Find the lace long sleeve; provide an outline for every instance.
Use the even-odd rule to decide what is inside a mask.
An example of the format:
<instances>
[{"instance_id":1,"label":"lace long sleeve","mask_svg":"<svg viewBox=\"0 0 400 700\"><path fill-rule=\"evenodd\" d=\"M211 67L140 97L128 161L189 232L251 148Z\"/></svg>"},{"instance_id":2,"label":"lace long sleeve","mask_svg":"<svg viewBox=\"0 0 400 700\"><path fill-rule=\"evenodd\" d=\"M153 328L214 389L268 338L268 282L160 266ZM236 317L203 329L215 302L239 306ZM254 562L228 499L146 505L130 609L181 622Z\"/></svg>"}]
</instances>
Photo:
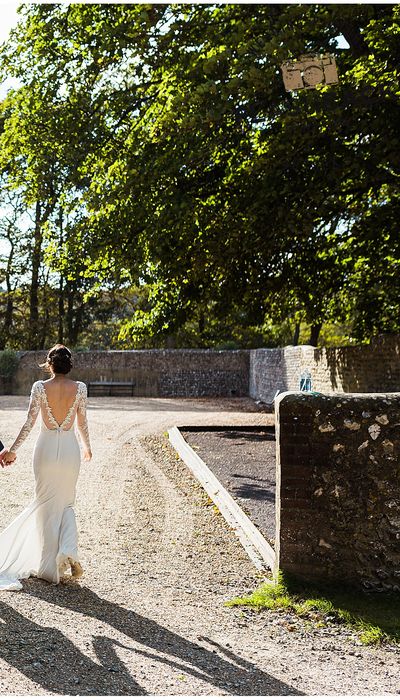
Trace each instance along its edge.
<instances>
[{"instance_id":1,"label":"lace long sleeve","mask_svg":"<svg viewBox=\"0 0 400 700\"><path fill-rule=\"evenodd\" d=\"M28 436L32 429L35 423L40 410L41 402L40 382L35 382L32 386L27 416L26 420L13 444L10 449L10 452L16 452Z\"/></svg>"},{"instance_id":2,"label":"lace long sleeve","mask_svg":"<svg viewBox=\"0 0 400 700\"><path fill-rule=\"evenodd\" d=\"M86 410L87 410L87 388L84 383L80 383L80 396L77 409L77 423L78 429L83 445L86 450L91 450L89 433Z\"/></svg>"}]
</instances>

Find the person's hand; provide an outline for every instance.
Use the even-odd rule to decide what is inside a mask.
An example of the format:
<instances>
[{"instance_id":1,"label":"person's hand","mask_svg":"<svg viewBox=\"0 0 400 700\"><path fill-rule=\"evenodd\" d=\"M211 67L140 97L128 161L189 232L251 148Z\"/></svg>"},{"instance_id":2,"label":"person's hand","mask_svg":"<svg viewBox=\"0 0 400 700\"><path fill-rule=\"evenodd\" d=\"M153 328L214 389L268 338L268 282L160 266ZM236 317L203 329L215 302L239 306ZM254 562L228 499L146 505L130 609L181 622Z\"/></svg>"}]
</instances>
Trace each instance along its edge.
<instances>
[{"instance_id":1,"label":"person's hand","mask_svg":"<svg viewBox=\"0 0 400 700\"><path fill-rule=\"evenodd\" d=\"M83 454L84 461L90 461L92 458L92 453L90 449L84 449Z\"/></svg>"},{"instance_id":2,"label":"person's hand","mask_svg":"<svg viewBox=\"0 0 400 700\"><path fill-rule=\"evenodd\" d=\"M6 466L11 464L16 460L17 456L15 452L6 451L6 452L2 454L1 459L2 466Z\"/></svg>"}]
</instances>

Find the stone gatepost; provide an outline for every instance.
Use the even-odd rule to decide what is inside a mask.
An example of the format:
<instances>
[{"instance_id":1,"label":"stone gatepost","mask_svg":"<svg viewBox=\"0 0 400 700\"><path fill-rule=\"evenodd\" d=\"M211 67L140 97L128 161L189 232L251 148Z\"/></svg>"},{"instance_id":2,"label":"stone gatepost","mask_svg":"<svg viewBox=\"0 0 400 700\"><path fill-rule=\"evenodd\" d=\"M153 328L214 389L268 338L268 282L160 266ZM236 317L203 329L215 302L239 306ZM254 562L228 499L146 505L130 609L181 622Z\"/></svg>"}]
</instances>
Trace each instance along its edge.
<instances>
[{"instance_id":1,"label":"stone gatepost","mask_svg":"<svg viewBox=\"0 0 400 700\"><path fill-rule=\"evenodd\" d=\"M279 396L276 403L277 423L277 524L276 541L277 567L307 580L326 582L341 582L376 591L400 591L400 394L344 394L328 395L301 393L286 393Z\"/></svg>"}]
</instances>

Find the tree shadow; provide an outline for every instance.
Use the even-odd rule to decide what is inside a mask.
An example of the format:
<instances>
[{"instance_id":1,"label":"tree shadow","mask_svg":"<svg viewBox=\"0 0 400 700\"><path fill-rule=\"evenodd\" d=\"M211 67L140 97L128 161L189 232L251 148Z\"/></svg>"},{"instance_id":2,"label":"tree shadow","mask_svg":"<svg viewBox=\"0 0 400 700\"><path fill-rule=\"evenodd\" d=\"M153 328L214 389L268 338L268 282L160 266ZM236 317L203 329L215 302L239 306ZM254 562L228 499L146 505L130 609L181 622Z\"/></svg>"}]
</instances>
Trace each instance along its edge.
<instances>
[{"instance_id":1,"label":"tree shadow","mask_svg":"<svg viewBox=\"0 0 400 700\"><path fill-rule=\"evenodd\" d=\"M259 476L252 476L247 474L233 473L230 475L235 478L241 479L245 479L256 482L261 484L261 482L273 483L271 479L258 477Z\"/></svg>"},{"instance_id":2,"label":"tree shadow","mask_svg":"<svg viewBox=\"0 0 400 700\"><path fill-rule=\"evenodd\" d=\"M216 424L203 426L195 425L177 426L180 431L188 442L195 441L200 436L219 440L223 439L232 440L241 440L251 442L276 442L275 430L275 426L251 426L239 428L235 426L223 426ZM246 444L244 442L237 444Z\"/></svg>"},{"instance_id":3,"label":"tree shadow","mask_svg":"<svg viewBox=\"0 0 400 700\"><path fill-rule=\"evenodd\" d=\"M71 586L55 587L36 579L24 580L24 591L32 596L61 607L100 620L140 645L139 649L102 635L93 638L93 647L101 665L95 664L84 655L85 662L88 666L88 675L93 674L92 686L97 683L96 694L146 694L129 674L117 654L117 648L129 649L145 658L167 665L173 673L178 671L194 678L202 680L223 690L229 694L242 695L304 695L300 691L280 681L218 643L204 639L215 647L211 650L200 644L188 640L133 610L126 609L99 596L85 586ZM63 648L65 637L58 631L54 629L54 646L58 647L59 658L53 662L58 666L66 662L75 677L80 652L67 640ZM46 667L41 670L39 683L47 689L65 692L65 685L59 681L55 688L53 670ZM115 676L121 676L126 690L115 692ZM82 683L74 694L91 694ZM15 661L11 657L8 662L15 665ZM0 648L0 656L5 650ZM143 645L149 649L143 650Z\"/></svg>"},{"instance_id":4,"label":"tree shadow","mask_svg":"<svg viewBox=\"0 0 400 700\"><path fill-rule=\"evenodd\" d=\"M246 499L266 501L275 504L275 491L266 489L261 485L254 483L249 483L243 482L238 486L232 486L230 490L231 490L232 494L238 497Z\"/></svg>"},{"instance_id":5,"label":"tree shadow","mask_svg":"<svg viewBox=\"0 0 400 700\"><path fill-rule=\"evenodd\" d=\"M147 695L146 691L135 681L120 662L115 659L114 641L103 638L98 664L79 650L68 637L55 627L39 625L0 600L0 655L6 662L42 688L55 694L78 695ZM109 670L113 665L118 666L118 675Z\"/></svg>"},{"instance_id":6,"label":"tree shadow","mask_svg":"<svg viewBox=\"0 0 400 700\"><path fill-rule=\"evenodd\" d=\"M226 439L233 440L239 439L244 440L250 442L264 442L269 441L276 442L275 432L273 432L270 430L261 430L257 433L249 431L245 431L229 430L231 431L221 432L219 436Z\"/></svg>"},{"instance_id":7,"label":"tree shadow","mask_svg":"<svg viewBox=\"0 0 400 700\"><path fill-rule=\"evenodd\" d=\"M88 404L88 411L107 410L113 410L133 412L138 411L142 413L165 412L182 413L228 413L232 412L263 413L255 401L246 395L241 396L207 396L195 397L179 396L173 397L151 396L117 397L89 397ZM24 395L18 394L0 396L0 410L27 410L29 399L29 390Z\"/></svg>"}]
</instances>

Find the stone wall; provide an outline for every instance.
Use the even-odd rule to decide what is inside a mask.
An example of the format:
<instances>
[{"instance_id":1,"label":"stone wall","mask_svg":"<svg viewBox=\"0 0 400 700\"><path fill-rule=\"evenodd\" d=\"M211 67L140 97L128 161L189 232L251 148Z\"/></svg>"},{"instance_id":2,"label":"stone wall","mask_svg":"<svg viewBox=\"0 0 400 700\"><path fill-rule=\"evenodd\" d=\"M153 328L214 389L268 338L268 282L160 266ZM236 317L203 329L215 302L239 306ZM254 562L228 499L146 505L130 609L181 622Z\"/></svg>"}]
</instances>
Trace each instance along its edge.
<instances>
[{"instance_id":1,"label":"stone wall","mask_svg":"<svg viewBox=\"0 0 400 700\"><path fill-rule=\"evenodd\" d=\"M255 349L250 351L250 370L249 395L256 400L260 400L268 404L272 402L277 391L295 391L299 389L299 379L303 368L308 367L307 350L313 349L306 346L293 347L289 346L284 348Z\"/></svg>"},{"instance_id":2,"label":"stone wall","mask_svg":"<svg viewBox=\"0 0 400 700\"><path fill-rule=\"evenodd\" d=\"M284 348L258 349L250 351L250 396L266 403L271 403L277 390L283 391L298 391L301 374L308 369L311 373L313 390L324 393L345 392L395 392L400 390L400 336L379 336L371 341L369 345L332 348L315 348L311 346L289 346Z\"/></svg>"},{"instance_id":3,"label":"stone wall","mask_svg":"<svg viewBox=\"0 0 400 700\"><path fill-rule=\"evenodd\" d=\"M76 352L73 357L74 367L69 376L87 383L91 381L135 381L134 395L167 397L180 396L194 397L205 396L248 396L249 374L249 350L223 350L169 349L165 350L104 351ZM33 382L45 376L38 364L45 361L46 352L21 352L19 366L14 379L13 394L28 394Z\"/></svg>"},{"instance_id":4,"label":"stone wall","mask_svg":"<svg viewBox=\"0 0 400 700\"><path fill-rule=\"evenodd\" d=\"M250 396L271 405L277 391L298 391L301 374L308 369L311 373L313 390L325 393L346 392L384 392L400 390L400 336L380 336L368 345L333 348L316 348L309 346L246 350L227 350L185 349L79 352L75 354L75 369L71 376L86 381L136 381L135 396ZM45 360L45 352L20 352L20 364L12 386L13 393L24 394L28 392L32 382L43 375L37 364Z\"/></svg>"},{"instance_id":5,"label":"stone wall","mask_svg":"<svg viewBox=\"0 0 400 700\"><path fill-rule=\"evenodd\" d=\"M277 523L276 542L278 567L305 579L324 581L340 581L366 589L400 591L400 394L341 394L333 396L295 393L279 396L276 404L277 418Z\"/></svg>"}]
</instances>

